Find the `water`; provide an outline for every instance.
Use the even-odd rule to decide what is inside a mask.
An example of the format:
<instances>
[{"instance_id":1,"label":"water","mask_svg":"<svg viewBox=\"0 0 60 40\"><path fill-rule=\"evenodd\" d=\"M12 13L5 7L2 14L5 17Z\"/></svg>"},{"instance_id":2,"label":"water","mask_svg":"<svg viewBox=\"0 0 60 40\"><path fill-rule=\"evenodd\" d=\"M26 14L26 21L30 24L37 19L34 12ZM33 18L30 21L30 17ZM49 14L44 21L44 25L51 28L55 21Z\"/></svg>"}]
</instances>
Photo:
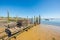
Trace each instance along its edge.
<instances>
[{"instance_id":1,"label":"water","mask_svg":"<svg viewBox=\"0 0 60 40\"><path fill-rule=\"evenodd\" d=\"M48 21L45 20L41 20L41 23L44 24L52 25L56 26L60 26L60 19L56 19Z\"/></svg>"}]
</instances>

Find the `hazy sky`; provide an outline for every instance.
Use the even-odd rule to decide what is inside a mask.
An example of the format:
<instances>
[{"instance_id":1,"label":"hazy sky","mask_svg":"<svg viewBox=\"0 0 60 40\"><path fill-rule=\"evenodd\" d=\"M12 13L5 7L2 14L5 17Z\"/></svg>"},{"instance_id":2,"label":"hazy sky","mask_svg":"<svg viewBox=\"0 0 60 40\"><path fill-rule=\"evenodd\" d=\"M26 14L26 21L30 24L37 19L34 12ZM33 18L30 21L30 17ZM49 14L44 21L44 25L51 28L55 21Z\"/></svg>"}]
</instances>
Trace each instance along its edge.
<instances>
[{"instance_id":1,"label":"hazy sky","mask_svg":"<svg viewBox=\"0 0 60 40\"><path fill-rule=\"evenodd\" d=\"M11 17L12 16L13 17L17 15L17 16L22 17L26 17L27 16L31 17L41 15L41 17L46 18L60 18L60 0L0 0L0 16L7 16L7 9L9 12Z\"/></svg>"}]
</instances>

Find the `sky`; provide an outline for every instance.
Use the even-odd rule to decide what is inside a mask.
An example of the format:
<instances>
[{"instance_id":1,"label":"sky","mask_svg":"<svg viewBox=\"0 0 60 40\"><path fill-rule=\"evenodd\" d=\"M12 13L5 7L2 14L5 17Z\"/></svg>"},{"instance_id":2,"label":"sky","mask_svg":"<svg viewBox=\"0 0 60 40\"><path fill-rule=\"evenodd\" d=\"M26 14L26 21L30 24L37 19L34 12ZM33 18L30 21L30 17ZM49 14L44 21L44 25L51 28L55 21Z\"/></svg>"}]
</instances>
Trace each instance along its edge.
<instances>
[{"instance_id":1,"label":"sky","mask_svg":"<svg viewBox=\"0 0 60 40\"><path fill-rule=\"evenodd\" d=\"M39 15L43 18L60 18L60 0L0 0L0 16L2 16L6 17L7 15L7 11L9 11L10 16L13 17L17 16L20 17L25 17L29 16L27 17L39 16Z\"/></svg>"}]
</instances>

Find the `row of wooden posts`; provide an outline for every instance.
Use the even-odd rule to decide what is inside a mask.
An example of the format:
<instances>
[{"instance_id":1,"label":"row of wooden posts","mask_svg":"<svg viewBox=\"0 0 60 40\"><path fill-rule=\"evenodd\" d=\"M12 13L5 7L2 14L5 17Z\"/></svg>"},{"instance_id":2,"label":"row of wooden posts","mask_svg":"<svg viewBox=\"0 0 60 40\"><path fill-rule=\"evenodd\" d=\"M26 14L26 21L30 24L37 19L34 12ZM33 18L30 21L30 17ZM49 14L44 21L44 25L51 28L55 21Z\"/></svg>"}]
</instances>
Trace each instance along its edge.
<instances>
[{"instance_id":1,"label":"row of wooden posts","mask_svg":"<svg viewBox=\"0 0 60 40\"><path fill-rule=\"evenodd\" d=\"M30 20L32 22L30 23L35 23L35 22L39 24L41 23L41 19L40 15L37 17L35 16L31 18L30 17L29 19L27 15L27 20ZM9 12L7 12L7 17L8 21L7 21L9 24ZM16 15L16 23L18 19L18 18Z\"/></svg>"},{"instance_id":2,"label":"row of wooden posts","mask_svg":"<svg viewBox=\"0 0 60 40\"><path fill-rule=\"evenodd\" d=\"M33 25L35 23L40 24L41 23L41 19L40 15L37 17L35 16L31 18L28 18L28 15L27 18Z\"/></svg>"}]
</instances>

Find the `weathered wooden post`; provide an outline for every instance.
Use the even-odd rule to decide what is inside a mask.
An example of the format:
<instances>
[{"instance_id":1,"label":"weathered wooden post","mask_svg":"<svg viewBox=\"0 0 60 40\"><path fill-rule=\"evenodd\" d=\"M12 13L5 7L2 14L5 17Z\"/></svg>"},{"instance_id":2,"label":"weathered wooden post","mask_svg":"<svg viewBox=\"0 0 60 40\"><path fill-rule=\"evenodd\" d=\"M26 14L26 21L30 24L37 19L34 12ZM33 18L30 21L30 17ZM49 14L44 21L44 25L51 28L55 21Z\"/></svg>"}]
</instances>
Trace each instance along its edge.
<instances>
[{"instance_id":1,"label":"weathered wooden post","mask_svg":"<svg viewBox=\"0 0 60 40\"><path fill-rule=\"evenodd\" d=\"M38 19L40 18L36 17L36 24L39 24L39 20Z\"/></svg>"},{"instance_id":2,"label":"weathered wooden post","mask_svg":"<svg viewBox=\"0 0 60 40\"><path fill-rule=\"evenodd\" d=\"M7 10L7 23L9 23L9 12Z\"/></svg>"},{"instance_id":3,"label":"weathered wooden post","mask_svg":"<svg viewBox=\"0 0 60 40\"><path fill-rule=\"evenodd\" d=\"M41 22L41 18L39 14L39 25Z\"/></svg>"},{"instance_id":4,"label":"weathered wooden post","mask_svg":"<svg viewBox=\"0 0 60 40\"><path fill-rule=\"evenodd\" d=\"M27 17L27 24L28 26L28 22L29 20L27 15Z\"/></svg>"},{"instance_id":5,"label":"weathered wooden post","mask_svg":"<svg viewBox=\"0 0 60 40\"><path fill-rule=\"evenodd\" d=\"M34 24L36 21L36 19L34 15Z\"/></svg>"},{"instance_id":6,"label":"weathered wooden post","mask_svg":"<svg viewBox=\"0 0 60 40\"><path fill-rule=\"evenodd\" d=\"M30 23L33 24L33 18L34 17L30 18Z\"/></svg>"},{"instance_id":7,"label":"weathered wooden post","mask_svg":"<svg viewBox=\"0 0 60 40\"><path fill-rule=\"evenodd\" d=\"M16 23L18 21L18 17L16 15Z\"/></svg>"},{"instance_id":8,"label":"weathered wooden post","mask_svg":"<svg viewBox=\"0 0 60 40\"><path fill-rule=\"evenodd\" d=\"M36 16L34 16L34 24L36 27Z\"/></svg>"}]
</instances>

